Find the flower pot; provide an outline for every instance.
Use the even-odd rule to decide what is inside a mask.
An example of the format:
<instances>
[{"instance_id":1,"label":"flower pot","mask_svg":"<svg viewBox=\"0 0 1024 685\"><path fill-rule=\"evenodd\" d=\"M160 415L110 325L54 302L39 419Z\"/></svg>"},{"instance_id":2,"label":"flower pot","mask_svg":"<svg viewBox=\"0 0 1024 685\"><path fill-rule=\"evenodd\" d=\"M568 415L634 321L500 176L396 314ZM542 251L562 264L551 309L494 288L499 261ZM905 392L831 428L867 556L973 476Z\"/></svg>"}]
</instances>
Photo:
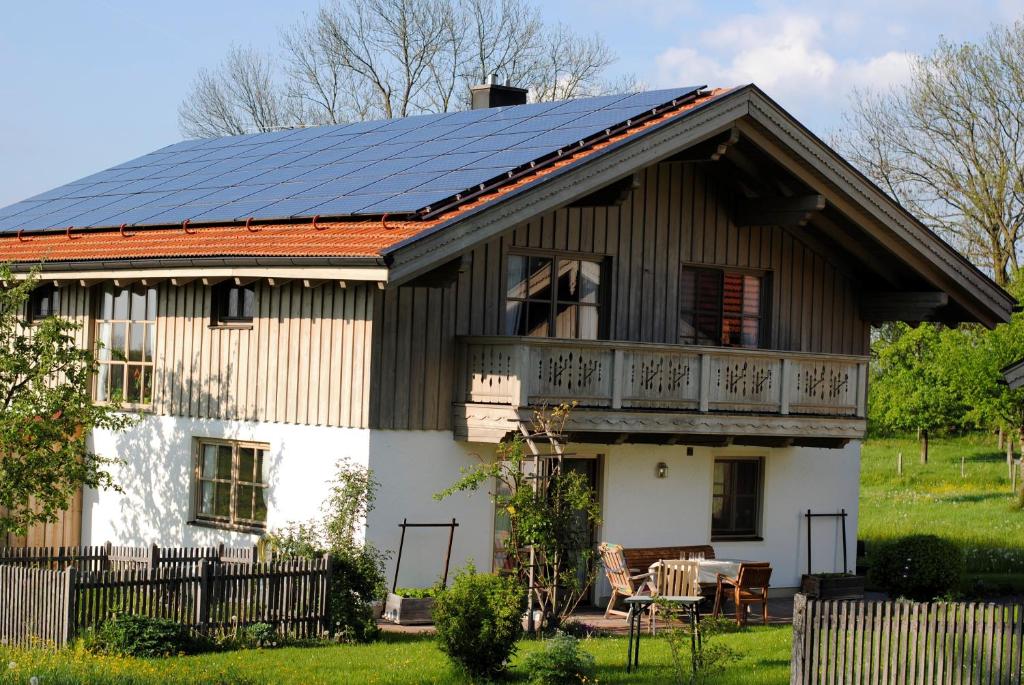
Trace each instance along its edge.
<instances>
[{"instance_id":1,"label":"flower pot","mask_svg":"<svg viewBox=\"0 0 1024 685\"><path fill-rule=\"evenodd\" d=\"M851 574L806 574L802 576L801 592L810 598L823 599L860 599L864 597L865 589L865 577Z\"/></svg>"},{"instance_id":2,"label":"flower pot","mask_svg":"<svg viewBox=\"0 0 1024 685\"><path fill-rule=\"evenodd\" d=\"M398 625L428 625L433 623L432 614L435 601L433 597L421 598L408 598L393 593L389 593L385 604L383 618Z\"/></svg>"}]
</instances>

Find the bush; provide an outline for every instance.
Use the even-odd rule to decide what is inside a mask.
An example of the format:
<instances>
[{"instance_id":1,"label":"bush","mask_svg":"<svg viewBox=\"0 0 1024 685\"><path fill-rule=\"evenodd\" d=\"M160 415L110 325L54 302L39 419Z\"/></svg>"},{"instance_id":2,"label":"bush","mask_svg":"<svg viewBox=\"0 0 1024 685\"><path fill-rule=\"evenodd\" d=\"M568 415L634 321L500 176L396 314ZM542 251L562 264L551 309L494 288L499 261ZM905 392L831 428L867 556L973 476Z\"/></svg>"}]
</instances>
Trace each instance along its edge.
<instances>
[{"instance_id":1,"label":"bush","mask_svg":"<svg viewBox=\"0 0 1024 685\"><path fill-rule=\"evenodd\" d=\"M531 685L573 685L591 681L595 667L595 657L583 650L578 639L570 635L560 632L555 637L545 642L544 649L531 653L524 662Z\"/></svg>"},{"instance_id":2,"label":"bush","mask_svg":"<svg viewBox=\"0 0 1024 685\"><path fill-rule=\"evenodd\" d=\"M205 640L193 636L188 628L172 620L120 614L106 620L94 631L86 637L85 644L88 650L95 653L115 656L152 657L162 657L181 654L192 654L206 651L209 647Z\"/></svg>"},{"instance_id":3,"label":"bush","mask_svg":"<svg viewBox=\"0 0 1024 685\"><path fill-rule=\"evenodd\" d=\"M963 572L964 562L962 550L956 544L933 535L912 535L889 542L879 543L873 548L869 577L873 584L895 596L900 596L919 601L929 601L940 595L946 595L959 589Z\"/></svg>"},{"instance_id":4,"label":"bush","mask_svg":"<svg viewBox=\"0 0 1024 685\"><path fill-rule=\"evenodd\" d=\"M517 642L523 634L522 620L526 602L525 590L515 579L480 573L470 564L458 572L450 588L440 593L436 598L433 615L441 650L474 678L490 678L502 672L515 652Z\"/></svg>"}]
</instances>

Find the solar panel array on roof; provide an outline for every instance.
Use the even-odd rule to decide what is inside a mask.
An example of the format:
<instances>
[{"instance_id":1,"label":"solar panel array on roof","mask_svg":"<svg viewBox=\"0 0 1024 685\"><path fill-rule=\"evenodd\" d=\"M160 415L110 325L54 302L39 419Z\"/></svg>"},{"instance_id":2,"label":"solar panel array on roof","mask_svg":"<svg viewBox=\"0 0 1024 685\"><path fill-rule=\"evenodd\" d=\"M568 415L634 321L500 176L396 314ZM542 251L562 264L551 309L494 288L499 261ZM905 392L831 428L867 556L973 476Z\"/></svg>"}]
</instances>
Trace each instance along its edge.
<instances>
[{"instance_id":1,"label":"solar panel array on roof","mask_svg":"<svg viewBox=\"0 0 1024 685\"><path fill-rule=\"evenodd\" d=\"M663 105L697 92L700 86L488 109L209 139L183 141L1 209L0 232L60 229L70 225L83 228L177 224L187 220L193 223L256 220L285 220L298 218L413 213Z\"/></svg>"}]
</instances>

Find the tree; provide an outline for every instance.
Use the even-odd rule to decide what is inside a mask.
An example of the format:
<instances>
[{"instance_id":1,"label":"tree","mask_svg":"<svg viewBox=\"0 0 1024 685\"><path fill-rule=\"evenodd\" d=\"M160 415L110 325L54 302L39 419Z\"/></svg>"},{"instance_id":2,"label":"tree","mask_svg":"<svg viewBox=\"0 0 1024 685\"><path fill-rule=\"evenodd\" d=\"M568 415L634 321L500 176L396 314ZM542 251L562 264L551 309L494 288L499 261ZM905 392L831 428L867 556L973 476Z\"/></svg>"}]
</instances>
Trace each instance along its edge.
<instances>
[{"instance_id":1,"label":"tree","mask_svg":"<svg viewBox=\"0 0 1024 685\"><path fill-rule=\"evenodd\" d=\"M1000 285L1008 283L1010 273L1018 268L1018 248L1024 228L1024 22L992 29L979 43L955 44L943 39L932 53L915 59L907 83L885 90L856 91L836 143L846 156L891 195L964 252L971 260L989 270Z\"/></svg>"},{"instance_id":2,"label":"tree","mask_svg":"<svg viewBox=\"0 0 1024 685\"><path fill-rule=\"evenodd\" d=\"M529 587L543 618L538 628L554 629L569 616L583 598L596 576L593 551L590 547L590 530L600 523L600 507L589 482L583 474L565 469L561 456L542 458L542 478L535 477L532 455L526 455L524 439L517 435L499 445L496 460L464 470L461 479L434 497L439 500L458 492L475 491L484 486L498 485L491 494L496 508L507 522L507 534L504 544L508 568ZM564 404L548 412L535 412L532 432L545 436L562 436L571 407Z\"/></svg>"},{"instance_id":3,"label":"tree","mask_svg":"<svg viewBox=\"0 0 1024 685\"><path fill-rule=\"evenodd\" d=\"M54 521L67 508L80 487L117 488L106 468L110 462L87 449L86 437L95 429L122 430L135 422L133 417L118 412L118 406L97 406L92 403L91 381L96 365L92 353L77 346L74 334L79 324L53 316L33 324L25 322L26 305L37 280L33 277L16 282L8 265L0 265L0 297L0 533L24 534L33 524Z\"/></svg>"},{"instance_id":4,"label":"tree","mask_svg":"<svg viewBox=\"0 0 1024 685\"><path fill-rule=\"evenodd\" d=\"M535 100L567 99L606 92L611 88L629 90L637 86L630 77L611 84L602 77L617 58L601 37L579 35L565 25L545 26L536 7L523 0L334 0L283 32L279 54L267 55L250 48L233 47L218 69L200 71L179 111L179 127L186 136L201 137L268 131L290 126L315 125L466 109L469 104L469 88L492 74L511 85L528 88Z\"/></svg>"}]
</instances>

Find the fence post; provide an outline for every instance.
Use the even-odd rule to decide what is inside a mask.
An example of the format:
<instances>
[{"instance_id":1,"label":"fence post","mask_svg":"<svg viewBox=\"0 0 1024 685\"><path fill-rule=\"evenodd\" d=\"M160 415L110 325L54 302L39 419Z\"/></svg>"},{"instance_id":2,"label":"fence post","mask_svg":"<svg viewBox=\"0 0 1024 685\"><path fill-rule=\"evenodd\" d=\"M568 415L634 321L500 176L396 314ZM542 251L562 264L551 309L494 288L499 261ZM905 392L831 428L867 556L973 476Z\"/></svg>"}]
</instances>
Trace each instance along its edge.
<instances>
[{"instance_id":1,"label":"fence post","mask_svg":"<svg viewBox=\"0 0 1024 685\"><path fill-rule=\"evenodd\" d=\"M110 559L112 548L112 544L110 541L106 541L103 547L103 558L101 561L101 570L109 570L111 566Z\"/></svg>"},{"instance_id":2,"label":"fence post","mask_svg":"<svg viewBox=\"0 0 1024 685\"><path fill-rule=\"evenodd\" d=\"M77 597L76 581L77 571L73 565L63 571L63 588L61 643L57 646L64 647L68 645L74 637L77 611L76 603Z\"/></svg>"},{"instance_id":3,"label":"fence post","mask_svg":"<svg viewBox=\"0 0 1024 685\"><path fill-rule=\"evenodd\" d=\"M805 644L807 597L802 592L794 595L792 632L791 685L800 685L804 684L805 652Z\"/></svg>"},{"instance_id":4,"label":"fence post","mask_svg":"<svg viewBox=\"0 0 1024 685\"><path fill-rule=\"evenodd\" d=\"M319 634L333 634L332 605L330 600L334 573L334 559L330 553L326 553L324 558L325 562L325 569L323 591L321 601L323 605L323 610L321 613L324 623Z\"/></svg>"},{"instance_id":5,"label":"fence post","mask_svg":"<svg viewBox=\"0 0 1024 685\"><path fill-rule=\"evenodd\" d=\"M209 621L211 587L210 578L210 570L211 568L209 560L202 560L200 563L200 575L196 601L196 623L197 629L202 629Z\"/></svg>"},{"instance_id":6,"label":"fence post","mask_svg":"<svg viewBox=\"0 0 1024 685\"><path fill-rule=\"evenodd\" d=\"M160 560L159 548L155 542L151 544L149 551L148 568L152 570L157 568L159 566Z\"/></svg>"}]
</instances>

